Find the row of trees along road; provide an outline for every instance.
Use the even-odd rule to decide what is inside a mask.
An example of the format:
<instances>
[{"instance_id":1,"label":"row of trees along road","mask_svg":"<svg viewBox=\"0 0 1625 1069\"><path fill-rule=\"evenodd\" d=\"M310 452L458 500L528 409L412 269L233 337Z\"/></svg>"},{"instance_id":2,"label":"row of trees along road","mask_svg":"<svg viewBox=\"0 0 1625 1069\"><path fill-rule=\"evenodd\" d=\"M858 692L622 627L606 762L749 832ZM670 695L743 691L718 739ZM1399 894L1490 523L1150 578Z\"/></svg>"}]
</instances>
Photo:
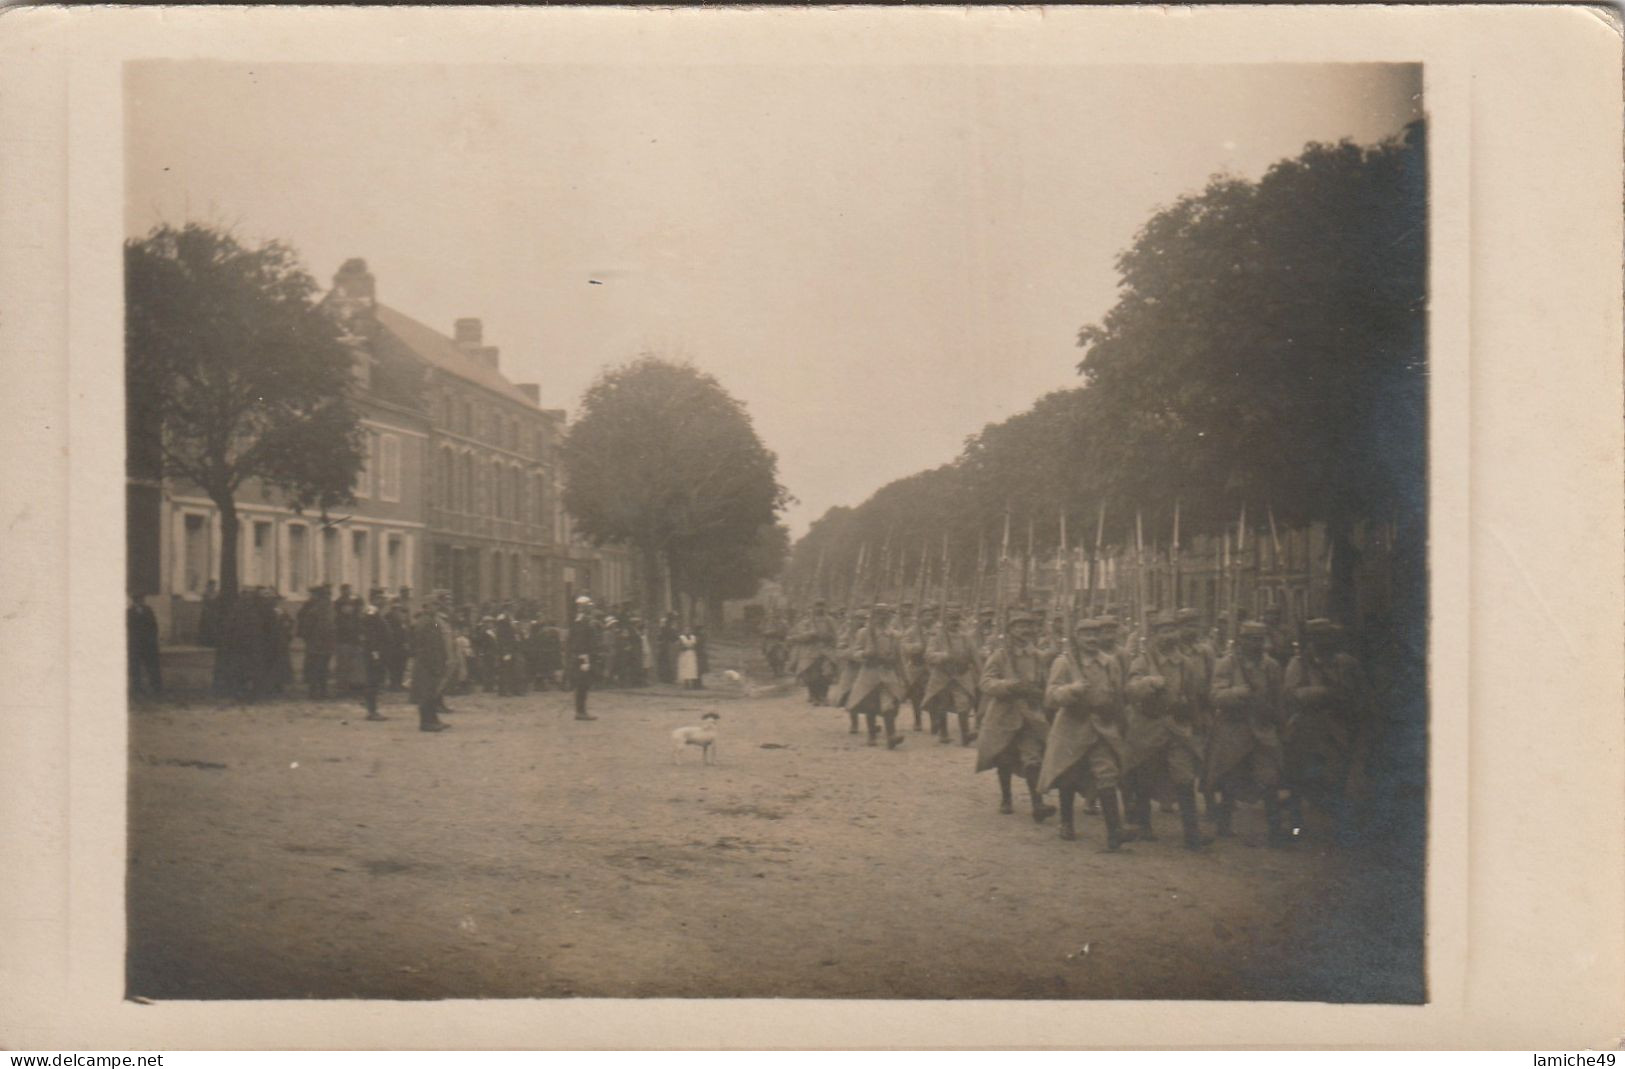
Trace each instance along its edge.
<instances>
[{"instance_id":1,"label":"row of trees along road","mask_svg":"<svg viewBox=\"0 0 1625 1069\"><path fill-rule=\"evenodd\" d=\"M1058 542L1058 511L1069 516L1070 542L1092 544L1101 507L1108 517L1107 545L1132 539L1134 514L1166 538L1177 502L1184 536L1232 530L1244 503L1256 523L1270 513L1283 525L1324 522L1332 545L1333 609L1347 620L1355 555L1350 533L1360 518L1393 523L1414 548L1426 538L1426 187L1424 126L1419 122L1382 145L1313 144L1254 181L1222 176L1153 215L1118 259L1121 296L1102 320L1079 331L1081 387L1046 394L1025 412L973 434L953 463L890 483L857 507L832 509L796 544L787 573L788 590L842 589L865 545L872 556L889 539L893 562L939 556L945 533L954 575L962 582L982 552L993 558L1007 506L1017 519L1011 545L1026 546L1026 520L1037 516L1036 549L1049 554Z\"/></svg>"},{"instance_id":2,"label":"row of trees along road","mask_svg":"<svg viewBox=\"0 0 1625 1069\"><path fill-rule=\"evenodd\" d=\"M125 244L127 462L134 477L179 479L197 486L219 508L223 545L236 546L239 528L237 496L253 481L297 509L326 510L353 503L352 487L365 455L360 419L348 399L353 378L352 356L335 321L318 307L318 287L289 246L273 241L250 247L223 229L191 223L179 227L165 225ZM237 596L239 583L237 554L227 552L220 559L220 595L225 606Z\"/></svg>"},{"instance_id":3,"label":"row of trees along road","mask_svg":"<svg viewBox=\"0 0 1625 1069\"><path fill-rule=\"evenodd\" d=\"M790 499L777 477L777 457L761 443L746 409L712 377L685 363L648 355L605 372L588 388L564 444L565 504L579 532L596 543L629 543L640 555L647 612L688 597L715 615L724 599L753 597L762 579L779 574L789 551L789 532L776 516Z\"/></svg>"}]
</instances>

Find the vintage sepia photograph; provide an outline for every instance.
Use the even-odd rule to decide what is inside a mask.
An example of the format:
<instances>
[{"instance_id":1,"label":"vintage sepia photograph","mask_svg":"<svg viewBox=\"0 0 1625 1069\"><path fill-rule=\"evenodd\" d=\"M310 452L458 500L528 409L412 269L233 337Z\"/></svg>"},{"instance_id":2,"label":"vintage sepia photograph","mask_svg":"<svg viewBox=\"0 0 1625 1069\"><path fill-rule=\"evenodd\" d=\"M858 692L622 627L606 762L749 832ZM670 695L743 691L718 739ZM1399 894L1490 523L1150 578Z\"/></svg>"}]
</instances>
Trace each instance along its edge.
<instances>
[{"instance_id":1,"label":"vintage sepia photograph","mask_svg":"<svg viewBox=\"0 0 1625 1069\"><path fill-rule=\"evenodd\" d=\"M144 1000L523 999L1206 1000L1418 1005L1428 1001L1430 201L1423 63L888 63L855 47L849 64L338 62L136 59L123 64L123 243L128 681L125 997Z\"/></svg>"}]
</instances>

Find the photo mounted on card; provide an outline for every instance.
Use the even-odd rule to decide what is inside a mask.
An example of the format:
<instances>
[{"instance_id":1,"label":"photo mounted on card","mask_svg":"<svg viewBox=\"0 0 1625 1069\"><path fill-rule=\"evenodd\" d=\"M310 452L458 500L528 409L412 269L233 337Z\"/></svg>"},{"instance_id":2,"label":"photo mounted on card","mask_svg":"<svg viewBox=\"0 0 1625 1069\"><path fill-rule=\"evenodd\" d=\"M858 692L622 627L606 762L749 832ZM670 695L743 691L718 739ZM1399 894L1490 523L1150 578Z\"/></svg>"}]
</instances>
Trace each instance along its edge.
<instances>
[{"instance_id":1,"label":"photo mounted on card","mask_svg":"<svg viewBox=\"0 0 1625 1069\"><path fill-rule=\"evenodd\" d=\"M103 706L94 855L94 985L131 1029L216 1021L240 1042L296 1020L334 1047L429 1043L428 1022L493 1018L492 1044L618 1042L594 1000L634 1000L658 1032L737 1000L803 1000L726 1027L737 1045L827 1043L847 1019L866 1043L964 1046L1105 1043L1300 1043L1322 1021L1332 1042L1376 1042L1373 1021L1425 1031L1465 996L1467 675L1466 522L1468 85L1475 70L1440 24L1404 11L921 10L256 10L117 13L130 32L75 57L73 106L100 115L107 166L69 186L78 289L74 360L100 369L75 409L76 462L110 502L99 555L101 656L126 658L73 699ZM1011 1032L1011 1002L1054 1022L1053 1036ZM346 1026L333 1000L370 1000L380 1016Z\"/></svg>"}]
</instances>

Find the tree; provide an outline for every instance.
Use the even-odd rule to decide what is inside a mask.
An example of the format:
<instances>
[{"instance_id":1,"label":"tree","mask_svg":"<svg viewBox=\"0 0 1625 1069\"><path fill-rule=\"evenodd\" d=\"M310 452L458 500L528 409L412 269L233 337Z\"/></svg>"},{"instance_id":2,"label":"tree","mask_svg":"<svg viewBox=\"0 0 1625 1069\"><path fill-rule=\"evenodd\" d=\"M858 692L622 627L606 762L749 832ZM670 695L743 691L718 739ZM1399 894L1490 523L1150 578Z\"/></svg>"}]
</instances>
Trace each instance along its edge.
<instances>
[{"instance_id":1,"label":"tree","mask_svg":"<svg viewBox=\"0 0 1625 1069\"><path fill-rule=\"evenodd\" d=\"M290 247L274 240L251 248L224 231L192 222L181 227L163 226L125 244L127 402L131 440L149 444L162 475L193 483L220 509L222 544L220 595L229 601L237 593L238 494L251 480L284 497L293 509L326 508L354 501L350 491L364 456L359 418L347 400L353 381L352 358L336 324L315 302L317 287Z\"/></svg>"},{"instance_id":2,"label":"tree","mask_svg":"<svg viewBox=\"0 0 1625 1069\"><path fill-rule=\"evenodd\" d=\"M634 546L642 558L646 609L652 614L662 602L658 579L669 574L672 590L713 601L757 585L771 571L754 574L763 557L752 552L790 498L777 479L777 457L760 442L745 407L710 376L686 364L648 355L604 372L585 392L579 417L570 428L561 451L567 480L564 501L580 532L597 544L620 542Z\"/></svg>"},{"instance_id":3,"label":"tree","mask_svg":"<svg viewBox=\"0 0 1625 1069\"><path fill-rule=\"evenodd\" d=\"M1376 146L1310 144L1300 156L1275 164L1257 183L1222 177L1153 216L1119 260L1122 296L1100 324L1083 328L1078 343L1087 351L1078 368L1101 395L1099 437L1132 450L1119 472L1152 487L1178 477L1191 521L1235 512L1240 501L1267 504L1286 522L1325 521L1333 544L1334 598L1346 612L1355 555L1349 536L1358 517L1397 517L1421 530L1426 480L1426 224L1424 128L1418 121L1401 137Z\"/></svg>"}]
</instances>

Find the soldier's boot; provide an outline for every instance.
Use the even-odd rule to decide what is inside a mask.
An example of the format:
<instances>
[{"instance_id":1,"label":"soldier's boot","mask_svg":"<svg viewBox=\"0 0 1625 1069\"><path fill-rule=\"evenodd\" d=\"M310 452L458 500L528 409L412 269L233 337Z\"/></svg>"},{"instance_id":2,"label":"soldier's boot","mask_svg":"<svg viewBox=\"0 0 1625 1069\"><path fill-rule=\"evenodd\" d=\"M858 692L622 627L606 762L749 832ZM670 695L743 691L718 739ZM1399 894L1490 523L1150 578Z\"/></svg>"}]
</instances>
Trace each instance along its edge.
<instances>
[{"instance_id":1,"label":"soldier's boot","mask_svg":"<svg viewBox=\"0 0 1625 1069\"><path fill-rule=\"evenodd\" d=\"M1035 768L1025 771L1024 778L1028 787L1031 804L1032 819L1036 823L1040 823L1056 813L1056 807L1046 804L1038 788L1038 780L1039 770Z\"/></svg>"},{"instance_id":2,"label":"soldier's boot","mask_svg":"<svg viewBox=\"0 0 1625 1069\"><path fill-rule=\"evenodd\" d=\"M971 729L970 724L970 711L959 711L957 715L959 729L960 743L963 747L968 747L975 743L980 733Z\"/></svg>"},{"instance_id":3,"label":"soldier's boot","mask_svg":"<svg viewBox=\"0 0 1625 1069\"><path fill-rule=\"evenodd\" d=\"M1178 788L1178 804L1182 827L1185 848L1192 850L1199 850L1214 843L1213 838L1205 835L1200 830L1196 799L1196 793L1193 785L1185 784Z\"/></svg>"},{"instance_id":4,"label":"soldier's boot","mask_svg":"<svg viewBox=\"0 0 1625 1069\"><path fill-rule=\"evenodd\" d=\"M365 693L365 704L367 712L366 719L370 721L383 721L388 719L378 713L377 705L378 697L376 688L369 688Z\"/></svg>"},{"instance_id":5,"label":"soldier's boot","mask_svg":"<svg viewBox=\"0 0 1625 1069\"><path fill-rule=\"evenodd\" d=\"M855 712L849 711L849 717L850 723L849 734L860 734L859 721L859 715Z\"/></svg>"},{"instance_id":6,"label":"soldier's boot","mask_svg":"<svg viewBox=\"0 0 1625 1069\"><path fill-rule=\"evenodd\" d=\"M1268 830L1267 846L1278 849L1289 847L1294 842L1284 826L1282 808L1274 788L1267 790L1263 800Z\"/></svg>"},{"instance_id":7,"label":"soldier's boot","mask_svg":"<svg viewBox=\"0 0 1625 1069\"><path fill-rule=\"evenodd\" d=\"M1072 841L1076 839L1074 820L1074 814L1075 792L1070 787L1061 787L1059 794L1059 808L1060 820L1059 837L1065 841Z\"/></svg>"},{"instance_id":8,"label":"soldier's boot","mask_svg":"<svg viewBox=\"0 0 1625 1069\"><path fill-rule=\"evenodd\" d=\"M427 732L440 732L445 730L450 726L439 720L432 706L423 705L419 707L420 713L420 731Z\"/></svg>"},{"instance_id":9,"label":"soldier's boot","mask_svg":"<svg viewBox=\"0 0 1625 1069\"><path fill-rule=\"evenodd\" d=\"M1102 790L1095 795L1105 821L1107 836L1107 851L1117 852L1123 844L1133 841L1139 837L1135 829L1124 829L1120 813L1116 790Z\"/></svg>"},{"instance_id":10,"label":"soldier's boot","mask_svg":"<svg viewBox=\"0 0 1625 1069\"><path fill-rule=\"evenodd\" d=\"M1234 837L1233 823L1234 809L1234 800L1228 797L1221 796L1217 801L1214 815L1217 836L1221 838Z\"/></svg>"},{"instance_id":11,"label":"soldier's boot","mask_svg":"<svg viewBox=\"0 0 1625 1069\"><path fill-rule=\"evenodd\" d=\"M1153 824L1151 799L1148 792L1137 792L1134 800L1130 803L1131 819L1138 827L1138 838L1143 841L1150 842L1158 841Z\"/></svg>"},{"instance_id":12,"label":"soldier's boot","mask_svg":"<svg viewBox=\"0 0 1625 1069\"><path fill-rule=\"evenodd\" d=\"M1012 770L1002 767L997 769L1001 798L999 810L1001 814L1013 814Z\"/></svg>"},{"instance_id":13,"label":"soldier's boot","mask_svg":"<svg viewBox=\"0 0 1625 1069\"><path fill-rule=\"evenodd\" d=\"M876 717L874 713L869 713L865 716L867 727L867 745L872 746L878 745L879 726Z\"/></svg>"},{"instance_id":14,"label":"soldier's boot","mask_svg":"<svg viewBox=\"0 0 1625 1069\"><path fill-rule=\"evenodd\" d=\"M910 701L913 717L913 725L915 733L924 731L922 715L922 710L918 700L911 697Z\"/></svg>"},{"instance_id":15,"label":"soldier's boot","mask_svg":"<svg viewBox=\"0 0 1625 1069\"><path fill-rule=\"evenodd\" d=\"M905 737L896 731L896 710L884 714L884 724L887 738L886 740L887 748L894 750L905 741Z\"/></svg>"}]
</instances>

